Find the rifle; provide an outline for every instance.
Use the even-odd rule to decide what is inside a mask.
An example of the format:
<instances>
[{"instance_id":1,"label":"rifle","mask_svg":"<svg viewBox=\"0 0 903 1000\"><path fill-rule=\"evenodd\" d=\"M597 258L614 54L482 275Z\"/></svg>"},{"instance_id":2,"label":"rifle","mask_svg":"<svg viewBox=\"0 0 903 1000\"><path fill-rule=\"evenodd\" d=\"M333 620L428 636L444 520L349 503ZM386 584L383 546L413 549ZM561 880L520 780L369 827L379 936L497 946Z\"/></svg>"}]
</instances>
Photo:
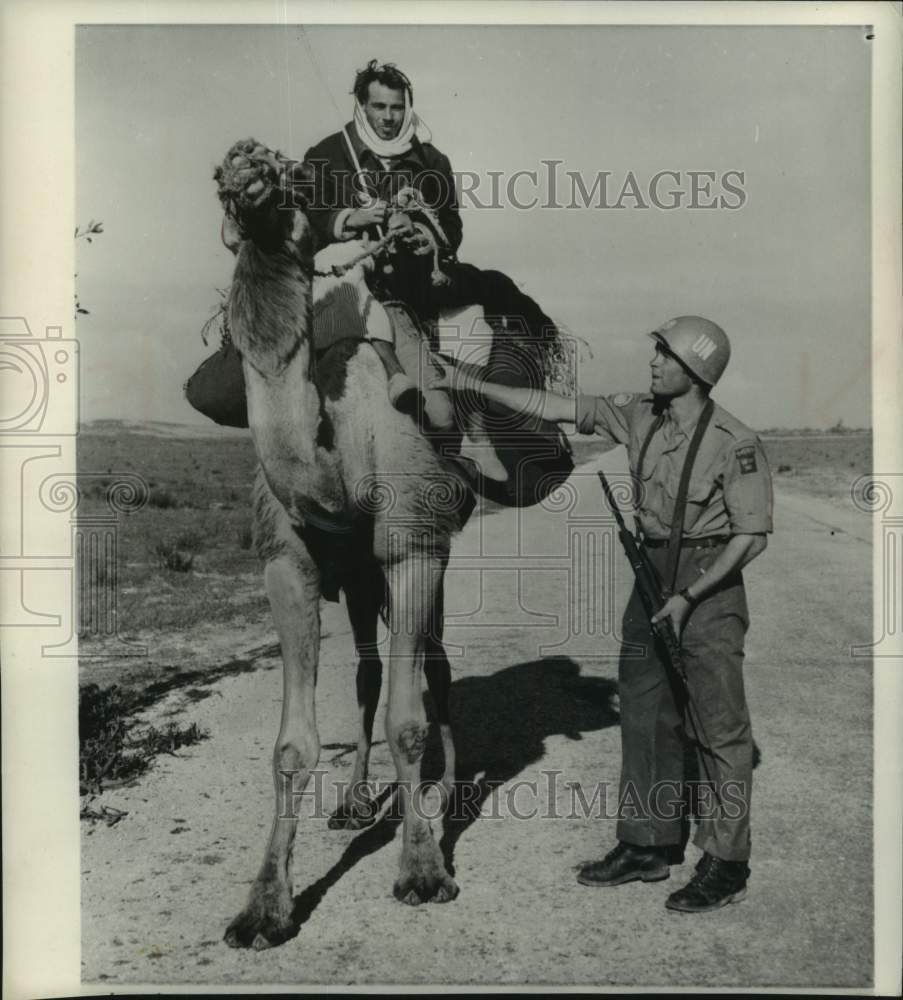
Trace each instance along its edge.
<instances>
[{"instance_id":1,"label":"rifle","mask_svg":"<svg viewBox=\"0 0 903 1000\"><path fill-rule=\"evenodd\" d=\"M707 783L711 785L720 808L722 803L719 787L710 770L709 759L711 752L689 688L682 647L670 617L653 624L652 618L666 603L657 571L641 541L627 528L622 513L604 473L597 471L607 503L615 518L620 541L634 574L637 592L640 598L653 635L660 643L665 655L664 659L665 665L677 682L681 694L687 720L692 731L692 740L700 751L698 755L701 760Z\"/></svg>"}]
</instances>

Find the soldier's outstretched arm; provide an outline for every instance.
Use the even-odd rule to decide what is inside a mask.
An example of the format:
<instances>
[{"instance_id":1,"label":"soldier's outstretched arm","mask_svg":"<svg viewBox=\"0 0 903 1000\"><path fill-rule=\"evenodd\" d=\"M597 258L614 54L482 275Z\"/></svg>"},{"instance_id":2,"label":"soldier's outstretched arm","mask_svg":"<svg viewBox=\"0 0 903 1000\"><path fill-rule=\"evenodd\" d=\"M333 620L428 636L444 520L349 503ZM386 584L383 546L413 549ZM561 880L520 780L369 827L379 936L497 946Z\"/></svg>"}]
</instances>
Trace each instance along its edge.
<instances>
[{"instance_id":1,"label":"soldier's outstretched arm","mask_svg":"<svg viewBox=\"0 0 903 1000\"><path fill-rule=\"evenodd\" d=\"M438 371L430 382L429 388L443 388L466 393L478 393L488 400L503 405L516 412L529 416L536 416L545 421L557 423L574 422L576 414L576 399L546 390L509 386L489 381L481 377L469 367L466 369L447 363L435 366L442 369L441 375Z\"/></svg>"}]
</instances>

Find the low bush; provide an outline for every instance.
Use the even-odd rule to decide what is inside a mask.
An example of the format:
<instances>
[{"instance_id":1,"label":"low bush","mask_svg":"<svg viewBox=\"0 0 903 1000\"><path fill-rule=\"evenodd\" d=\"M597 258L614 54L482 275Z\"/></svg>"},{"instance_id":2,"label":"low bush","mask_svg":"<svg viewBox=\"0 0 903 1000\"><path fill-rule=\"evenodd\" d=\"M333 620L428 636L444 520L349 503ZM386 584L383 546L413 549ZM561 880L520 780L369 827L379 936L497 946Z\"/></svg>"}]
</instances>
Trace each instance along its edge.
<instances>
[{"instance_id":1,"label":"low bush","mask_svg":"<svg viewBox=\"0 0 903 1000\"><path fill-rule=\"evenodd\" d=\"M170 509L178 507L178 501L167 489L158 488L151 490L147 501L151 507L162 509Z\"/></svg>"},{"instance_id":2,"label":"low bush","mask_svg":"<svg viewBox=\"0 0 903 1000\"><path fill-rule=\"evenodd\" d=\"M117 685L103 689L94 683L79 688L79 750L80 790L82 795L99 794L105 785L123 783L145 772L155 757L162 753L173 753L182 747L196 744L210 735L194 723L182 728L171 722L163 730L152 725L134 733L129 715L132 708L128 698ZM83 818L99 818L87 815Z\"/></svg>"},{"instance_id":3,"label":"low bush","mask_svg":"<svg viewBox=\"0 0 903 1000\"><path fill-rule=\"evenodd\" d=\"M154 546L153 553L159 567L170 571L186 573L192 570L195 556L193 553L181 548L175 542L161 541Z\"/></svg>"}]
</instances>

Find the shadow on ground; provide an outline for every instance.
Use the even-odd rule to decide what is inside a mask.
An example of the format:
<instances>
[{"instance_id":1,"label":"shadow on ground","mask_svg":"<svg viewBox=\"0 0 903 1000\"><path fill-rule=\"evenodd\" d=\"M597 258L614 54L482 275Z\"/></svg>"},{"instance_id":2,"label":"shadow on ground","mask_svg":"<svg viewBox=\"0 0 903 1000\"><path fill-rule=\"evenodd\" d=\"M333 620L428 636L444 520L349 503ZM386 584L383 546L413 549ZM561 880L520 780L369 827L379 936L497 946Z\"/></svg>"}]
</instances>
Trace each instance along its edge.
<instances>
[{"instance_id":1,"label":"shadow on ground","mask_svg":"<svg viewBox=\"0 0 903 1000\"><path fill-rule=\"evenodd\" d=\"M192 688L185 693L188 701L197 702L213 694L212 688L222 677L238 675L260 669L262 665L259 661L280 656L280 644L276 643L264 645L248 651L243 657L233 659L212 668L189 670L179 670L146 685L130 699L129 710L135 712L149 708L174 691L186 688Z\"/></svg>"},{"instance_id":2,"label":"shadow on ground","mask_svg":"<svg viewBox=\"0 0 903 1000\"><path fill-rule=\"evenodd\" d=\"M449 871L453 872L454 846L467 828L479 818L481 808L494 786L508 782L545 755L545 737L561 734L574 739L619 723L619 717L611 702L618 686L611 680L581 676L579 664L567 658L551 658L512 665L487 677L466 677L451 686L450 707L458 759L456 791L446 816L441 844ZM295 897L293 917L298 930L307 921L330 888L363 859L392 842L402 818L391 803L379 820L356 837L328 873ZM443 754L436 738L432 740L423 761L423 778L428 781L441 775ZM380 795L380 808L394 795L389 787Z\"/></svg>"},{"instance_id":3,"label":"shadow on ground","mask_svg":"<svg viewBox=\"0 0 903 1000\"><path fill-rule=\"evenodd\" d=\"M580 665L566 657L555 657L522 663L505 669L488 678L466 677L451 687L451 708L457 752L455 793L446 814L441 845L449 872L454 875L454 850L458 840L479 815L493 789L508 783L527 767L540 761L545 753L545 737L560 734L577 741L584 735L619 723L619 716L611 701L617 692L617 684L609 679L580 675ZM428 753L424 763L425 776L441 773L441 754Z\"/></svg>"}]
</instances>

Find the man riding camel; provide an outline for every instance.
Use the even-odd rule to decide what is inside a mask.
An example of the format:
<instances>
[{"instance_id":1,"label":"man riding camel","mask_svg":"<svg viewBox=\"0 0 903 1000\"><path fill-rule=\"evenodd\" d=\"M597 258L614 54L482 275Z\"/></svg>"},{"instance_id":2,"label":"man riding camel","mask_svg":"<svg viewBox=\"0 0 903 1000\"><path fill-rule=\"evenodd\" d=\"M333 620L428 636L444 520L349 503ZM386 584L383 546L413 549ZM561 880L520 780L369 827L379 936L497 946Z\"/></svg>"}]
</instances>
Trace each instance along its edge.
<instances>
[{"instance_id":1,"label":"man riding camel","mask_svg":"<svg viewBox=\"0 0 903 1000\"><path fill-rule=\"evenodd\" d=\"M380 66L374 60L357 73L353 90L355 99L354 120L307 151L304 159L314 170L315 200L308 211L322 248L335 241L379 237L383 226L399 236L413 231L409 214L390 208L404 190L413 188L425 205L432 209L441 229L446 255L453 258L462 240L462 225L458 209L450 160L429 142L430 134L413 110L413 91L409 79L392 64ZM410 255L402 255L389 272L392 289L413 306L423 321L433 317L439 311L431 293L430 271L425 262Z\"/></svg>"},{"instance_id":2,"label":"man riding camel","mask_svg":"<svg viewBox=\"0 0 903 1000\"><path fill-rule=\"evenodd\" d=\"M339 339L367 338L386 368L389 398L398 410L423 413L427 430L440 433L464 431L458 453L479 475L517 493L533 443L528 433L512 444L509 433L503 462L489 434L484 410L453 403L445 391L428 389L429 378L419 377L422 366L430 363L429 352L445 348L439 333L451 334L456 350L466 345L468 363L478 367L501 366L516 383L541 388L547 369L545 351L558 335L553 321L502 272L479 269L455 258L463 234L450 160L430 142L431 134L413 110L413 87L398 67L373 60L355 76L353 120L308 150L298 172L290 173L291 198L301 197L318 243L313 304L316 350L320 352ZM222 241L235 253L245 235L227 208L222 230ZM467 307L482 307L482 316L473 317L463 339L455 318ZM191 404L216 419L226 406ZM291 161L276 152L273 168L286 169ZM193 376L196 396L203 394L204 381ZM226 421L242 426L242 412ZM398 337L398 324L407 326L404 337ZM251 187L260 182L249 174Z\"/></svg>"},{"instance_id":3,"label":"man riding camel","mask_svg":"<svg viewBox=\"0 0 903 1000\"><path fill-rule=\"evenodd\" d=\"M341 242L398 237L393 253L381 258L367 275L367 286L377 303L398 299L412 309L434 348L439 348L437 325L442 311L455 311L476 303L493 315L510 316L537 339L555 328L550 319L502 273L478 269L455 259L463 234L450 160L431 143L431 133L413 110L413 88L407 76L392 64L380 65L373 59L355 77L353 121L308 150L304 160L313 170L313 199L307 210L322 249ZM410 405L410 393L417 389L394 351L392 324L368 301L367 336L386 367L392 404L403 409ZM483 475L502 482L509 476L491 445L480 413L470 413L461 454L474 460ZM488 364L493 330L483 322L484 337L469 345L468 360L471 364ZM418 236L423 240L420 249L409 249ZM406 202L417 211L404 211Z\"/></svg>"},{"instance_id":4,"label":"man riding camel","mask_svg":"<svg viewBox=\"0 0 903 1000\"><path fill-rule=\"evenodd\" d=\"M399 194L413 192L436 210L449 253L454 253L461 241L462 230L448 158L416 134L424 129L413 110L413 91L407 77L392 65L380 66L373 60L355 75L353 120L306 152L304 160L313 170L313 194L307 213L317 235L320 251L338 242L354 241L375 242L390 234L403 240L414 232L410 216L398 208ZM424 272L420 257L409 252L392 254L392 263L384 262L367 275L367 286L379 301L400 300L413 308L420 322L427 324L437 313L429 301L430 274ZM364 306L368 314L366 335L386 367L392 403L402 409L408 404L407 394L416 388L395 354L392 327L380 308L368 302ZM340 248L335 259L343 259Z\"/></svg>"}]
</instances>

